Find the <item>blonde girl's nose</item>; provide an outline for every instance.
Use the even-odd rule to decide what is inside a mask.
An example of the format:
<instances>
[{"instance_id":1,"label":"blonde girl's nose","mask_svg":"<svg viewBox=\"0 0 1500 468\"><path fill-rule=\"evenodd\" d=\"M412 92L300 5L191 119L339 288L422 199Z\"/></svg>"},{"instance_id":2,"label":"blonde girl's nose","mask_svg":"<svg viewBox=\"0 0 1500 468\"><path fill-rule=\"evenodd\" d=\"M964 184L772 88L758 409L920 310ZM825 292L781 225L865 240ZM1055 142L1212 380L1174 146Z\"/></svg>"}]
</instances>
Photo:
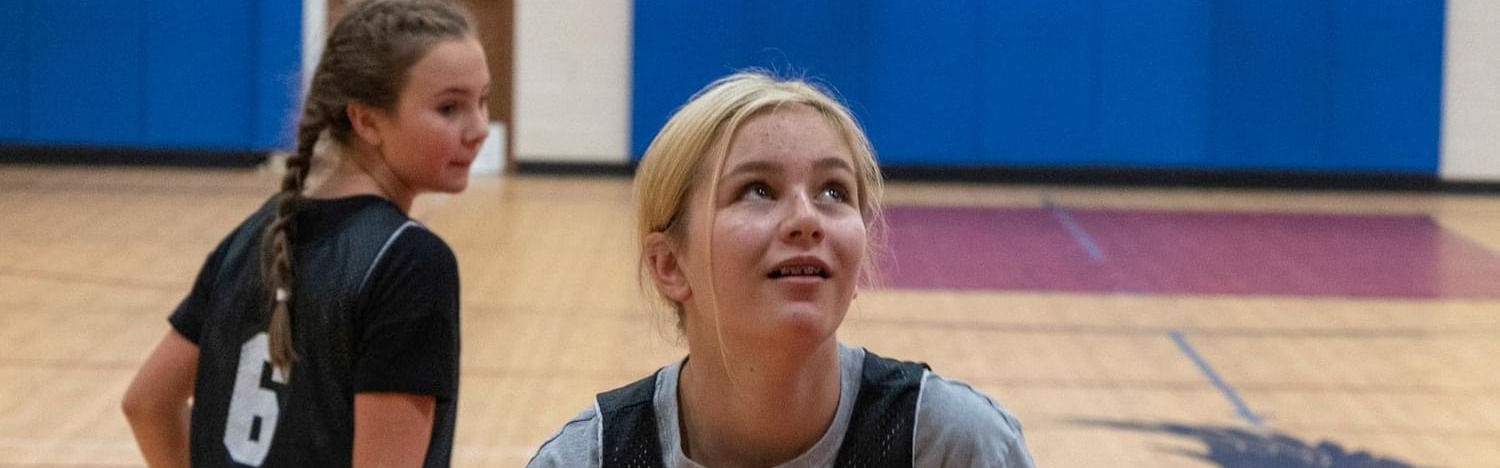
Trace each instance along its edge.
<instances>
[{"instance_id":1,"label":"blonde girl's nose","mask_svg":"<svg viewBox=\"0 0 1500 468\"><path fill-rule=\"evenodd\" d=\"M805 195L787 197L784 202L789 205L780 227L780 236L784 242L793 243L814 243L822 240L824 234L819 212L814 205L812 197Z\"/></svg>"}]
</instances>

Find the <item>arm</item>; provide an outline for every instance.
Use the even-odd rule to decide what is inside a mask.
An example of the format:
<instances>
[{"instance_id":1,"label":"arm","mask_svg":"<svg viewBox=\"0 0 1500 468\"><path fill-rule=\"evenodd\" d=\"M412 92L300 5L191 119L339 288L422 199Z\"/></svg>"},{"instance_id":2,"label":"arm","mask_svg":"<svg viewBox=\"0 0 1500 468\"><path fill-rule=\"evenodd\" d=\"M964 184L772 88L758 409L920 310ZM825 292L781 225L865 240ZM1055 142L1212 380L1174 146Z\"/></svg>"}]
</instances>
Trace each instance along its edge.
<instances>
[{"instance_id":1,"label":"arm","mask_svg":"<svg viewBox=\"0 0 1500 468\"><path fill-rule=\"evenodd\" d=\"M419 466L429 458L447 461L451 455L449 445L431 447L432 439L452 440L452 401L457 398L459 350L457 266L451 252L441 240L423 228L406 229L401 236L390 242L385 255L370 273L362 303L368 305L356 323L361 349L355 360L351 381L354 393L354 466Z\"/></svg>"},{"instance_id":2,"label":"arm","mask_svg":"<svg viewBox=\"0 0 1500 468\"><path fill-rule=\"evenodd\" d=\"M138 372L128 389L122 403L122 408L147 464L152 467L189 467L189 423L190 407L188 400L193 392L199 353L198 346L173 329L167 333Z\"/></svg>"},{"instance_id":3,"label":"arm","mask_svg":"<svg viewBox=\"0 0 1500 468\"><path fill-rule=\"evenodd\" d=\"M433 426L436 398L432 396L401 393L356 393L355 398L355 418L353 467L421 467L425 460Z\"/></svg>"}]
</instances>

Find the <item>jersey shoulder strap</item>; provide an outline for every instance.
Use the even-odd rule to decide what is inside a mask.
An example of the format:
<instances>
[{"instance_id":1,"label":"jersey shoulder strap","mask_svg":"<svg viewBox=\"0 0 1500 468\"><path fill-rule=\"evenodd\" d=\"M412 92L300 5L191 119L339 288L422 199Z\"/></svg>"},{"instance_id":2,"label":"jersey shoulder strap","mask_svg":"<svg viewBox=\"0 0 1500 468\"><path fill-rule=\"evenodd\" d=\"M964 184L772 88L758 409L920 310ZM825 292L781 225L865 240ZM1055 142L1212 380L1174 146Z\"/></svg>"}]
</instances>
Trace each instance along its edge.
<instances>
[{"instance_id":1,"label":"jersey shoulder strap","mask_svg":"<svg viewBox=\"0 0 1500 468\"><path fill-rule=\"evenodd\" d=\"M834 465L838 467L911 467L914 459L915 414L925 375L928 368L926 364L894 360L881 357L866 350L860 387L848 428Z\"/></svg>"},{"instance_id":2,"label":"jersey shoulder strap","mask_svg":"<svg viewBox=\"0 0 1500 468\"><path fill-rule=\"evenodd\" d=\"M653 399L656 385L657 372L652 375L620 388L599 394L596 403L602 424L601 437L601 467L644 468L664 466Z\"/></svg>"}]
</instances>

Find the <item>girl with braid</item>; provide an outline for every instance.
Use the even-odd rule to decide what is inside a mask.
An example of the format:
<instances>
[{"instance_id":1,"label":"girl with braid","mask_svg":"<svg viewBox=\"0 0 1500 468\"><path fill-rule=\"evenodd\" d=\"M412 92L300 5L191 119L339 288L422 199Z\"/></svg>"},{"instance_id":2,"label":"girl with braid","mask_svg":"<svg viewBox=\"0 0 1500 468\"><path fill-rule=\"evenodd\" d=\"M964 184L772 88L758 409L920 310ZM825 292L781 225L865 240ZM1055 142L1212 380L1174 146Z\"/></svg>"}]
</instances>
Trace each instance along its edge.
<instances>
[{"instance_id":1,"label":"girl with braid","mask_svg":"<svg viewBox=\"0 0 1500 468\"><path fill-rule=\"evenodd\" d=\"M836 333L857 293L860 277L873 277L873 254L880 246L882 178L870 144L846 107L809 83L748 72L722 78L696 95L669 119L647 150L635 176L641 276L673 310L688 347L687 357L627 386L597 395L594 405L563 426L528 463L533 467L1031 467L1018 421L992 399L964 383L940 377L922 364L889 359L839 342Z\"/></svg>"},{"instance_id":2,"label":"girl with braid","mask_svg":"<svg viewBox=\"0 0 1500 468\"><path fill-rule=\"evenodd\" d=\"M445 242L406 215L417 195L427 192L457 193L466 188L469 166L487 136L489 75L481 46L462 7L437 0L370 0L353 3L331 33L310 85L297 131L296 153L289 158L281 190L230 234L209 256L188 296L169 317L170 329L131 383L122 405L146 461L152 466L448 466L452 451L459 368L459 287L455 257ZM339 158L326 182L304 189L316 148L335 150Z\"/></svg>"}]
</instances>

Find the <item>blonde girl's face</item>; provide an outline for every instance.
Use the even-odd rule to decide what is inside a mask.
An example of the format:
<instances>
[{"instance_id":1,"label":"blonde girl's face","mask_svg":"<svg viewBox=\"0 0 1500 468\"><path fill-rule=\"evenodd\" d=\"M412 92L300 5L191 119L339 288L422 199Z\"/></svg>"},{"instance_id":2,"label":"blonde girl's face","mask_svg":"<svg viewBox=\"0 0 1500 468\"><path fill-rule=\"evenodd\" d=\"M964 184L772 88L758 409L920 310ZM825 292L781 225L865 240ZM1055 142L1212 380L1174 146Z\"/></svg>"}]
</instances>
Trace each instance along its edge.
<instances>
[{"instance_id":1,"label":"blonde girl's face","mask_svg":"<svg viewBox=\"0 0 1500 468\"><path fill-rule=\"evenodd\" d=\"M482 46L474 37L438 42L408 70L408 81L400 93L394 117L385 122L382 141L386 162L405 185L415 192L460 192L466 188L470 167L488 134L489 116L487 106L490 78Z\"/></svg>"},{"instance_id":2,"label":"blonde girl's face","mask_svg":"<svg viewBox=\"0 0 1500 468\"><path fill-rule=\"evenodd\" d=\"M687 263L688 281L694 291L703 291L710 287L704 276L712 274L715 284L717 312L725 339L734 334L738 341L770 346L818 345L833 337L850 305L863 262L867 236L859 205L854 159L842 135L818 111L803 105L786 105L748 118L732 138L715 193L706 194L709 184L700 184L690 205ZM712 233L713 264L708 265L701 237L706 233ZM692 310L688 314L715 313L711 310ZM689 326L689 341L698 332Z\"/></svg>"}]
</instances>

